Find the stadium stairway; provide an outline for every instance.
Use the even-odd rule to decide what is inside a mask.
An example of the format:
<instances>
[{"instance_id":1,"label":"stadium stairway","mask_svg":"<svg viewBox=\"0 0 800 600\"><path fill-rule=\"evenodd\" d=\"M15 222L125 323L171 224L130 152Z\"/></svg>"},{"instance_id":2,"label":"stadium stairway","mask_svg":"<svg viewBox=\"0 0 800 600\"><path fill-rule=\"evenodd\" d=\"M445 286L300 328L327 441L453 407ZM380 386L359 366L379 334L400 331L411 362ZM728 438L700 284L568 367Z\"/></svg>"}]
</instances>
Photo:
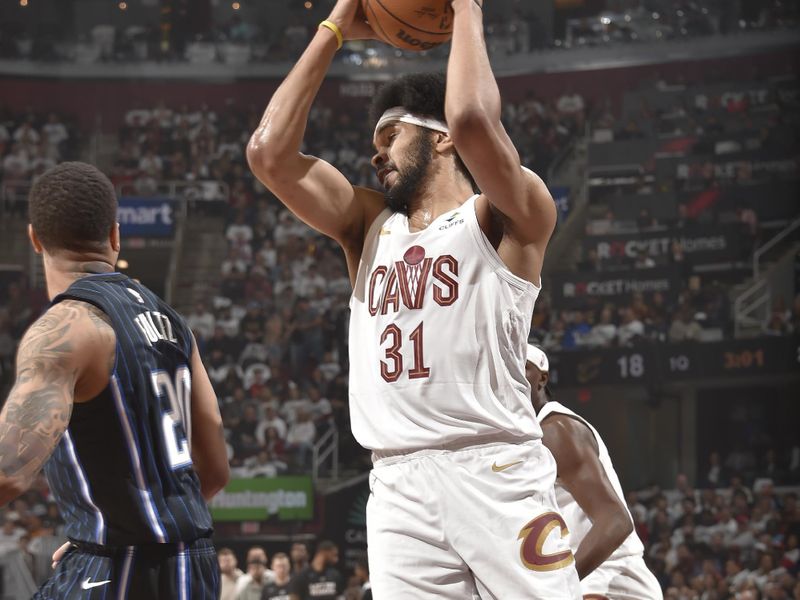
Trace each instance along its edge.
<instances>
[{"instance_id":1,"label":"stadium stairway","mask_svg":"<svg viewBox=\"0 0 800 600\"><path fill-rule=\"evenodd\" d=\"M190 210L189 216L182 220L177 239L177 259L172 267L173 271L170 276L171 284L168 288L168 300L180 311L187 315L197 301L209 302L217 292L217 286L220 279L220 266L223 262L227 253L227 245L224 233L224 219L220 216L198 214Z\"/></svg>"},{"instance_id":2,"label":"stadium stairway","mask_svg":"<svg viewBox=\"0 0 800 600\"><path fill-rule=\"evenodd\" d=\"M794 296L794 282L796 266L800 260L800 226L798 226L765 253L765 260L761 262L758 277L752 277L741 283L732 287L729 298L732 306L737 338L755 337L763 334L772 312L774 302L782 298L785 307L790 307Z\"/></svg>"},{"instance_id":3,"label":"stadium stairway","mask_svg":"<svg viewBox=\"0 0 800 600\"><path fill-rule=\"evenodd\" d=\"M547 182L549 188L562 187L570 188L568 199L570 209L566 219L560 220L553 237L549 244L542 274L546 277L556 270L565 270L574 267L580 259L580 245L574 242L583 232L586 225L588 206L587 197L586 172L588 149L588 139L580 136L566 149L562 155L556 158L548 173Z\"/></svg>"}]
</instances>

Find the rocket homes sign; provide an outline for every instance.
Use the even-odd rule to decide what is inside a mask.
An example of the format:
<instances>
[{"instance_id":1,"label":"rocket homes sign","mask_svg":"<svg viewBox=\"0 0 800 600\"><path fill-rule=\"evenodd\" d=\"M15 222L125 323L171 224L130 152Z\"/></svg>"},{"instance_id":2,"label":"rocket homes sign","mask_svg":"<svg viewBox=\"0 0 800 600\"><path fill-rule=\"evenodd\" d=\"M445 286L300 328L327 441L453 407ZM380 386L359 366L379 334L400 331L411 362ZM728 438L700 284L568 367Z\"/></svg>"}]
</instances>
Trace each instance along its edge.
<instances>
[{"instance_id":1,"label":"rocket homes sign","mask_svg":"<svg viewBox=\"0 0 800 600\"><path fill-rule=\"evenodd\" d=\"M738 224L724 225L697 226L666 232L648 232L587 237L583 239L584 254L592 248L596 251L601 262L612 264L631 264L642 250L649 256L656 259L669 257L673 242L679 242L688 261L692 265L717 263L740 259L747 249L742 242L741 228Z\"/></svg>"},{"instance_id":2,"label":"rocket homes sign","mask_svg":"<svg viewBox=\"0 0 800 600\"><path fill-rule=\"evenodd\" d=\"M648 269L606 273L591 273L569 272L554 275L553 280L554 305L569 308L582 308L598 302L619 302L629 300L632 294L639 292L647 294L659 292L669 297L673 296L679 285L679 277L673 268L652 268Z\"/></svg>"}]
</instances>

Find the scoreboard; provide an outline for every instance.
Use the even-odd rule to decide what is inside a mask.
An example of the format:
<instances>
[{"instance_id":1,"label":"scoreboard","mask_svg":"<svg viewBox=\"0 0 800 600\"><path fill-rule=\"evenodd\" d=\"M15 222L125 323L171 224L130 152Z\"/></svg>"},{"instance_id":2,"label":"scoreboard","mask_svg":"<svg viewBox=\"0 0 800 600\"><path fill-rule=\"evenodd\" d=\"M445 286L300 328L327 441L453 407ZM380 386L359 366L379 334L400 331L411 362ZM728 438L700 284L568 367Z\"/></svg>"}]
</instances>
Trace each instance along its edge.
<instances>
[{"instance_id":1,"label":"scoreboard","mask_svg":"<svg viewBox=\"0 0 800 600\"><path fill-rule=\"evenodd\" d=\"M787 337L766 337L752 339L672 344L658 343L646 343L630 347L557 352L549 354L551 361L551 376L555 384L562 386L610 385L638 383L645 384L665 384L690 380L727 377L770 375L800 375L800 336Z\"/></svg>"}]
</instances>

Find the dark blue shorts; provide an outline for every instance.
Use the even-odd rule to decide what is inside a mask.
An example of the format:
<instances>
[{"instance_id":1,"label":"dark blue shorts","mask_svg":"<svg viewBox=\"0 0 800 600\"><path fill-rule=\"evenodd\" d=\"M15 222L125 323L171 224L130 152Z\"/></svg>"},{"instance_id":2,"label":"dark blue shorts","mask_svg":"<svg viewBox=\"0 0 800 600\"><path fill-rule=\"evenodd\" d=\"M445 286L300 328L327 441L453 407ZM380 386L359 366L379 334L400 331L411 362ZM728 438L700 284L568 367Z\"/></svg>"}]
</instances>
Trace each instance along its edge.
<instances>
[{"instance_id":1,"label":"dark blue shorts","mask_svg":"<svg viewBox=\"0 0 800 600\"><path fill-rule=\"evenodd\" d=\"M159 544L115 548L77 543L66 552L53 575L32 598L35 600L217 600L220 592L219 569L215 550L210 540L202 539L189 544Z\"/></svg>"}]
</instances>

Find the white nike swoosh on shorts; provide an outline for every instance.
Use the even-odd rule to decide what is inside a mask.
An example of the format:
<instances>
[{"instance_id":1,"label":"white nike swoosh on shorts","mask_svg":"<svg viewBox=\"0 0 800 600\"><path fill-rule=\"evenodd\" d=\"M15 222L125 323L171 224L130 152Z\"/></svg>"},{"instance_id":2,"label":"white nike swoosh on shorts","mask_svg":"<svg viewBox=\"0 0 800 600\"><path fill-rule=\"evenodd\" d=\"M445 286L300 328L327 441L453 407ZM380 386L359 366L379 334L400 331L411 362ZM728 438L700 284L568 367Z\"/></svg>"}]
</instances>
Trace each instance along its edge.
<instances>
[{"instance_id":1,"label":"white nike swoosh on shorts","mask_svg":"<svg viewBox=\"0 0 800 600\"><path fill-rule=\"evenodd\" d=\"M108 584L112 580L107 580L90 583L90 578L87 578L81 585L81 589L86 590L101 586Z\"/></svg>"}]
</instances>

